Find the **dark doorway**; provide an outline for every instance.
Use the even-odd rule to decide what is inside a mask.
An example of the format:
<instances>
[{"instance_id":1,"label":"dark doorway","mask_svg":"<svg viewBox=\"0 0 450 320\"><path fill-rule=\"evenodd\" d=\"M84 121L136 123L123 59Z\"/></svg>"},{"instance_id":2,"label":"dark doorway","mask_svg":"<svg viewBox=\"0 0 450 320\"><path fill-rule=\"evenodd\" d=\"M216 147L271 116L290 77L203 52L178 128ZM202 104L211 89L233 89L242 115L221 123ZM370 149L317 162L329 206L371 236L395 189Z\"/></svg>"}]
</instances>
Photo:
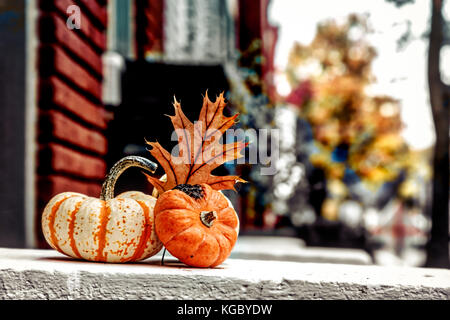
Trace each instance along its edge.
<instances>
[{"instance_id":1,"label":"dark doorway","mask_svg":"<svg viewBox=\"0 0 450 320\"><path fill-rule=\"evenodd\" d=\"M129 155L139 155L154 160L148 151L145 141L157 141L169 151L177 143L170 140L173 128L168 115L174 115L173 107L174 95L181 104L185 114L192 122L198 118L206 90L212 102L221 92L226 92L230 89L221 65L210 66L188 65L173 65L158 63L152 63L140 60L140 61L127 61L125 72L122 79L122 104L114 109L114 118L110 124L108 131L109 150L107 162L109 167L122 157ZM117 194L126 190L140 190L148 193L152 189L139 169L129 169L119 180L116 187ZM157 175L163 175L162 169L158 168Z\"/></svg>"}]
</instances>

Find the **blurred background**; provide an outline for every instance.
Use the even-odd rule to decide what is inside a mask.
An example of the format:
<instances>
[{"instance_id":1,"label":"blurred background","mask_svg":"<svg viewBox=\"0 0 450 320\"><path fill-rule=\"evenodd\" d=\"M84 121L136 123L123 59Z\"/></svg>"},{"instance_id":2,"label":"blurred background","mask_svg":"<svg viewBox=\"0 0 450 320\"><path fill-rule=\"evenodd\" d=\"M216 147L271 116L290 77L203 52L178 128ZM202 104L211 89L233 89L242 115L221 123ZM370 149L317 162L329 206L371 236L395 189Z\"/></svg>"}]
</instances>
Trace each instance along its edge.
<instances>
[{"instance_id":1,"label":"blurred background","mask_svg":"<svg viewBox=\"0 0 450 320\"><path fill-rule=\"evenodd\" d=\"M127 155L139 155L151 159L144 139L170 146L172 103L174 94L190 120L197 119L206 89L211 98L224 91L228 103L226 114L240 113L238 127L247 130L250 139L262 129L279 129L280 137L275 175L260 175L261 164L226 163L217 173L238 174L251 183L239 185L236 192L227 192L241 219L241 236L298 239L306 247L358 249L367 253L375 264L438 267L449 268L449 152L450 40L450 4L448 0L301 1L291 0L0 0L0 200L0 247L48 248L40 228L40 214L51 197L61 192L74 190L98 198L103 178L114 162ZM117 193L132 189L150 193L152 189L140 171L131 169L118 180ZM259 153L265 155L271 149L269 144Z\"/></svg>"}]
</instances>

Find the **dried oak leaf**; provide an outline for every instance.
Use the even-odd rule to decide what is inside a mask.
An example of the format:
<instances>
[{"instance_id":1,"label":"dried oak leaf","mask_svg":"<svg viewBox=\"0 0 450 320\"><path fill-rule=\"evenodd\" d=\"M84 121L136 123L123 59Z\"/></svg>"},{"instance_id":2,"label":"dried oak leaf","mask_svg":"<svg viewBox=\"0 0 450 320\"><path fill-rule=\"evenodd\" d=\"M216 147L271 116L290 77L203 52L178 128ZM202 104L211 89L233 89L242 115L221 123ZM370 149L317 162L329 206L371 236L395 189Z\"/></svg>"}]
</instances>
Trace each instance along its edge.
<instances>
[{"instance_id":1,"label":"dried oak leaf","mask_svg":"<svg viewBox=\"0 0 450 320\"><path fill-rule=\"evenodd\" d=\"M199 184L206 183L216 190L233 189L236 182L247 182L237 176L214 176L210 172L226 162L243 157L240 151L248 145L248 143L236 142L224 144L220 143L220 139L227 129L233 125L238 114L230 117L224 117L223 110L226 105L222 92L213 104L206 93L204 98L199 120L193 123L184 115L180 103L174 98L175 115L169 116L174 127L179 142L172 155L157 142L147 142L152 148L150 152L164 169L167 177L166 182L147 175L148 180L157 190L160 194L171 189L180 184Z\"/></svg>"}]
</instances>

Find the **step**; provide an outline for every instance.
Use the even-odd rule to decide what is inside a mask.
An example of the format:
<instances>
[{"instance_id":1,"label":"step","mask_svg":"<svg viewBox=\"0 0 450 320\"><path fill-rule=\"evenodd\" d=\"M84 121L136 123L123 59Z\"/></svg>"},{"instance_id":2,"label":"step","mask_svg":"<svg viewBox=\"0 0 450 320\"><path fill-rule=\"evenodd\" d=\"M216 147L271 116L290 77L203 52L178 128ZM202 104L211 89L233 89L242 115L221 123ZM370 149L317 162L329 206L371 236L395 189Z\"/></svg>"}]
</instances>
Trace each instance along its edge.
<instances>
[{"instance_id":1,"label":"step","mask_svg":"<svg viewBox=\"0 0 450 320\"><path fill-rule=\"evenodd\" d=\"M169 256L162 265L159 257L153 257L140 263L120 264L111 264L72 260L53 250L15 249L0 248L0 299L195 299L359 299L450 299L450 270L403 267L388 267L369 265L361 265L234 259L230 258L216 269L189 268Z\"/></svg>"}]
</instances>

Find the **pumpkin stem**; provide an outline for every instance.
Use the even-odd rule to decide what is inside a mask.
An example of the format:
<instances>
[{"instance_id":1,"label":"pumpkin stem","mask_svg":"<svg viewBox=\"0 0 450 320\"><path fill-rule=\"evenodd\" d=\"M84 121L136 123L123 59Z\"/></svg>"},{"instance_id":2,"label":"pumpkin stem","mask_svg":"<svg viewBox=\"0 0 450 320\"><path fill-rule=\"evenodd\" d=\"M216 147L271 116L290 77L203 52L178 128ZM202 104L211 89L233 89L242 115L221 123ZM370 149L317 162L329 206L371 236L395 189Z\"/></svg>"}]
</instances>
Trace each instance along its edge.
<instances>
[{"instance_id":1,"label":"pumpkin stem","mask_svg":"<svg viewBox=\"0 0 450 320\"><path fill-rule=\"evenodd\" d=\"M153 162L143 157L135 156L129 156L121 159L115 163L109 172L102 186L102 189L100 197L101 200L109 200L114 198L114 187L117 180L122 173L127 169L131 167L138 167L149 171L153 173L157 170L157 165Z\"/></svg>"},{"instance_id":2,"label":"pumpkin stem","mask_svg":"<svg viewBox=\"0 0 450 320\"><path fill-rule=\"evenodd\" d=\"M211 227L215 219L217 219L217 213L214 211L202 211L200 214L200 219L203 224L209 228Z\"/></svg>"}]
</instances>

